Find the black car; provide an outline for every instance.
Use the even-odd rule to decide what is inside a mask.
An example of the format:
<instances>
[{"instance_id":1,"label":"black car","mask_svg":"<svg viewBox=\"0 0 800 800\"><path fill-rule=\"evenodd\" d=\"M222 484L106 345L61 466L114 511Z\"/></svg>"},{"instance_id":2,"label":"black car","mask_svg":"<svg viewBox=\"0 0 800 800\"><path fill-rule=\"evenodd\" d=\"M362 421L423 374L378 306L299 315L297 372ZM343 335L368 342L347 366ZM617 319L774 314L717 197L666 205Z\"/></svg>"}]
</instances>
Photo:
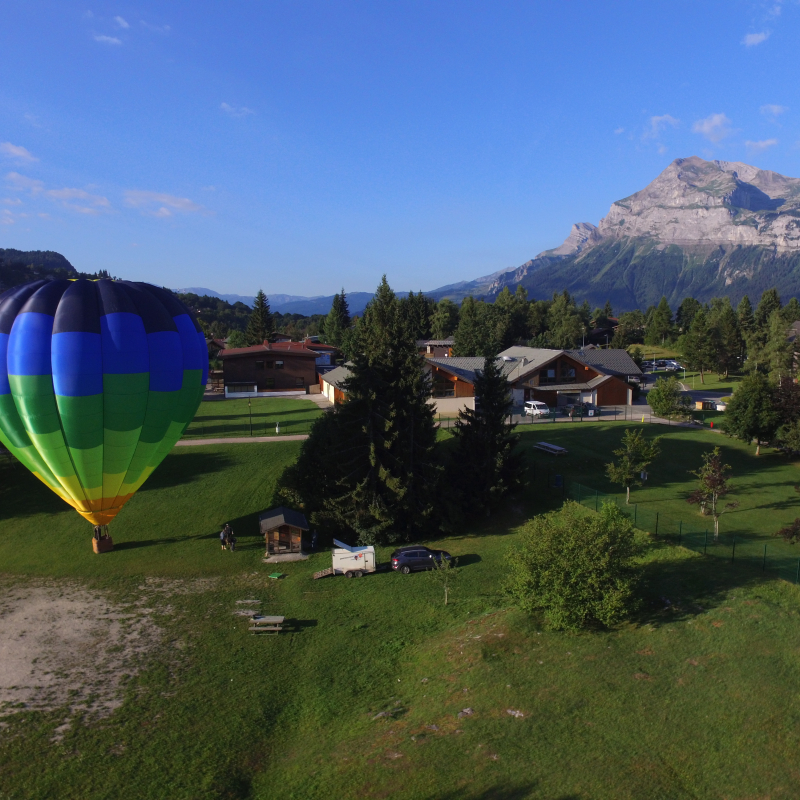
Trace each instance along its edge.
<instances>
[{"instance_id":1,"label":"black car","mask_svg":"<svg viewBox=\"0 0 800 800\"><path fill-rule=\"evenodd\" d=\"M392 553L391 564L392 569L407 574L416 570L425 570L433 568L435 564L441 563L442 557L450 562L451 556L448 552L441 550L435 550L420 545L416 546L408 546L399 548Z\"/></svg>"}]
</instances>

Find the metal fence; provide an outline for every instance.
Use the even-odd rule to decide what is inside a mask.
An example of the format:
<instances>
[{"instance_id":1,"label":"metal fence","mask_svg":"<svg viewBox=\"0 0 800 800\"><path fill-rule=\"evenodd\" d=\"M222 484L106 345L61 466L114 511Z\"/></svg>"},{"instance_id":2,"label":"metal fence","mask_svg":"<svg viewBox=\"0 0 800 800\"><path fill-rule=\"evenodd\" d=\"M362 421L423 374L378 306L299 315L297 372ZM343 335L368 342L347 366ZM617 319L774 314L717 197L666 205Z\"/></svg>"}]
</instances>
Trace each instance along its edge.
<instances>
[{"instance_id":1,"label":"metal fence","mask_svg":"<svg viewBox=\"0 0 800 800\"><path fill-rule=\"evenodd\" d=\"M658 511L634 501L627 505L624 496L603 493L584 484L567 479L557 471L557 466L533 462L533 478L537 485L545 485L552 493L559 494L563 500L570 499L593 511L599 511L604 502L613 502L629 517L636 527L660 540L679 545L712 558L743 564L752 569L800 584L800 552L790 544L780 539L766 540L763 536L739 531L734 533L720 532L718 538L714 537L713 519L709 517L701 522L696 519L684 519L668 512Z\"/></svg>"}]
</instances>

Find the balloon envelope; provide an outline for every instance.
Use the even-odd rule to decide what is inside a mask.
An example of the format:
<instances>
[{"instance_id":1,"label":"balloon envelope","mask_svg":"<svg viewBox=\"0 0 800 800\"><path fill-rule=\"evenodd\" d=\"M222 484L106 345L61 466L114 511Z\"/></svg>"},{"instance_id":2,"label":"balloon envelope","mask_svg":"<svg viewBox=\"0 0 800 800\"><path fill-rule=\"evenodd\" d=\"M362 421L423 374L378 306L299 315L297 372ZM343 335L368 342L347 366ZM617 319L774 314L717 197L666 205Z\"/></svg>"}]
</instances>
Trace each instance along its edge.
<instances>
[{"instance_id":1,"label":"balloon envelope","mask_svg":"<svg viewBox=\"0 0 800 800\"><path fill-rule=\"evenodd\" d=\"M208 357L204 335L186 307L170 293L149 284L107 280L80 280L35 281L0 294L0 441L46 485L95 525L108 524L174 446L198 409L208 377Z\"/></svg>"}]
</instances>

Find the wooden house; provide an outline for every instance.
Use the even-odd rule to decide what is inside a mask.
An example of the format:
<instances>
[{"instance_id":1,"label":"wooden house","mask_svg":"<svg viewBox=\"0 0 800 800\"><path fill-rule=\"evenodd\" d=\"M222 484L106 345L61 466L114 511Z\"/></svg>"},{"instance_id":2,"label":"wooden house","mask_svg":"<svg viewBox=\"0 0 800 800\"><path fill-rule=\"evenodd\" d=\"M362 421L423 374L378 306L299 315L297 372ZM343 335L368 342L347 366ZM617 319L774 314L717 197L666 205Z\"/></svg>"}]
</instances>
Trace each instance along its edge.
<instances>
[{"instance_id":1,"label":"wooden house","mask_svg":"<svg viewBox=\"0 0 800 800\"><path fill-rule=\"evenodd\" d=\"M274 556L296 554L302 554L303 534L310 529L305 517L301 512L281 506L261 513L259 517L260 533L265 536L266 556Z\"/></svg>"}]
</instances>

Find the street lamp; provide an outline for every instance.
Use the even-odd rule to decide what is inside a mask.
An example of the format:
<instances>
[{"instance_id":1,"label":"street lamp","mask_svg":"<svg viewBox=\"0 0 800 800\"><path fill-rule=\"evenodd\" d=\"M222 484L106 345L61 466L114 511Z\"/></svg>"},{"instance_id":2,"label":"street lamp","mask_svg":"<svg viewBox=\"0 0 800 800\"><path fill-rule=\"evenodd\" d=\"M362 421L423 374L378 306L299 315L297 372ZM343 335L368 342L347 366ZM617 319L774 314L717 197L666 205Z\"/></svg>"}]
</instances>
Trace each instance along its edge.
<instances>
[{"instance_id":1,"label":"street lamp","mask_svg":"<svg viewBox=\"0 0 800 800\"><path fill-rule=\"evenodd\" d=\"M248 398L248 408L249 414L250 428L250 432L251 438L253 434L252 425L252 421L251 400L249 396Z\"/></svg>"}]
</instances>

